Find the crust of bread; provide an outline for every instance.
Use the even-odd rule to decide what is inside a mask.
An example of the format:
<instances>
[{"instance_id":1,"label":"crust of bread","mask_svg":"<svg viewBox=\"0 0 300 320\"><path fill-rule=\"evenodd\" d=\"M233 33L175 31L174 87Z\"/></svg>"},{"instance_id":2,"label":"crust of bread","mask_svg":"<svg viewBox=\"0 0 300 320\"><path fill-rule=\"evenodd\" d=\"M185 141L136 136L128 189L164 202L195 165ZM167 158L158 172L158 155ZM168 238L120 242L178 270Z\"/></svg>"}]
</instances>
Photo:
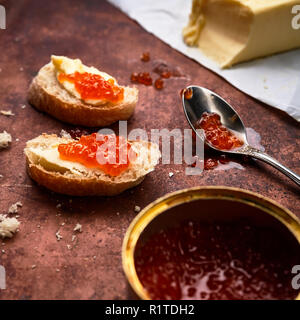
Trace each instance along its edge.
<instances>
[{"instance_id":1,"label":"crust of bread","mask_svg":"<svg viewBox=\"0 0 300 320\"><path fill-rule=\"evenodd\" d=\"M31 162L29 158L27 158L27 166L29 174L34 181L52 191L63 194L75 196L111 196L116 195L121 193L127 189L131 188L139 184L144 180L144 176L139 178L134 181L125 181L121 183L115 184L100 180L95 178L93 179L84 179L72 178L66 177L59 173L49 172L39 165L36 165Z\"/></svg>"},{"instance_id":2,"label":"crust of bread","mask_svg":"<svg viewBox=\"0 0 300 320\"><path fill-rule=\"evenodd\" d=\"M138 89L134 87L124 87L124 100L117 104L112 104L108 103L100 106L91 106L74 97L61 87L56 78L53 64L50 63L42 67L37 76L33 79L28 92L28 99L29 103L41 111L45 112L62 121L76 125L80 125L90 127L101 127L109 125L119 120L127 120L133 114L138 98Z\"/></svg>"},{"instance_id":3,"label":"crust of bread","mask_svg":"<svg viewBox=\"0 0 300 320\"><path fill-rule=\"evenodd\" d=\"M111 177L103 173L99 175L93 174L83 175L79 177L68 173L63 174L59 172L50 171L43 167L40 163L36 163L30 153L30 148L40 143L41 145L54 140L58 143L65 143L72 140L65 138L60 138L55 135L50 135L44 134L28 142L24 151L26 156L27 170L31 178L39 184L55 192L75 196L111 196L119 194L127 189L134 187L141 183L144 179L146 174L154 170L155 165L158 163L160 156L160 152L158 146L149 142L141 141L133 142L137 145L143 146L143 156L145 156L145 150L149 151L148 158L150 155L150 151L153 152L151 160L145 167L138 167L129 168L118 177Z\"/></svg>"}]
</instances>

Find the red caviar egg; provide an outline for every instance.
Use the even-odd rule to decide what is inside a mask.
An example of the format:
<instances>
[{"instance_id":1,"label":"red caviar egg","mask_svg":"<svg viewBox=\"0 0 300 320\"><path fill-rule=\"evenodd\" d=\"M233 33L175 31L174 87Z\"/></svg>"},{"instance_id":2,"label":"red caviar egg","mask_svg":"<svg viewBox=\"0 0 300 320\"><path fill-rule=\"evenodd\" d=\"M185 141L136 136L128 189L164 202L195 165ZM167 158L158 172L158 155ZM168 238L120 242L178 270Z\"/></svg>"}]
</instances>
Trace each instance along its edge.
<instances>
[{"instance_id":1,"label":"red caviar egg","mask_svg":"<svg viewBox=\"0 0 300 320\"><path fill-rule=\"evenodd\" d=\"M180 91L180 96L184 95L184 98L188 100L192 98L193 94L193 90L190 88L185 88Z\"/></svg>"},{"instance_id":2,"label":"red caviar egg","mask_svg":"<svg viewBox=\"0 0 300 320\"><path fill-rule=\"evenodd\" d=\"M150 61L150 53L148 52L144 52L141 57L141 61L146 62Z\"/></svg>"},{"instance_id":3,"label":"red caviar egg","mask_svg":"<svg viewBox=\"0 0 300 320\"><path fill-rule=\"evenodd\" d=\"M160 90L161 89L164 87L164 81L162 79L158 78L159 79L156 79L154 84L156 89Z\"/></svg>"},{"instance_id":4,"label":"red caviar egg","mask_svg":"<svg viewBox=\"0 0 300 320\"><path fill-rule=\"evenodd\" d=\"M205 159L204 164L204 169L207 170L211 170L218 166L218 161L217 159L209 158L207 159Z\"/></svg>"},{"instance_id":5,"label":"red caviar egg","mask_svg":"<svg viewBox=\"0 0 300 320\"><path fill-rule=\"evenodd\" d=\"M166 78L167 79L171 77L171 72L169 71L164 71L161 73L161 77L164 78Z\"/></svg>"},{"instance_id":6,"label":"red caviar egg","mask_svg":"<svg viewBox=\"0 0 300 320\"><path fill-rule=\"evenodd\" d=\"M131 78L130 78L132 82L138 82L138 73L135 72L131 74Z\"/></svg>"},{"instance_id":7,"label":"red caviar egg","mask_svg":"<svg viewBox=\"0 0 300 320\"><path fill-rule=\"evenodd\" d=\"M229 162L230 162L230 161L226 155L222 155L219 157L219 161L221 164L225 164Z\"/></svg>"}]
</instances>

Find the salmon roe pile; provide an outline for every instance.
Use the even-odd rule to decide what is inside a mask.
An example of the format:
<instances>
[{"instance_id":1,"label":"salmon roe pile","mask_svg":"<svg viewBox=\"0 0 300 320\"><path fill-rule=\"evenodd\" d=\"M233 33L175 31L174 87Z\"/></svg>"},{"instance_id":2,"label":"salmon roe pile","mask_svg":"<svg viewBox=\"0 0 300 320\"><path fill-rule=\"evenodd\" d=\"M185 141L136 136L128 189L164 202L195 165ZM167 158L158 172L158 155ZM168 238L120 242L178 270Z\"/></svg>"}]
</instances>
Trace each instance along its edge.
<instances>
[{"instance_id":1,"label":"salmon roe pile","mask_svg":"<svg viewBox=\"0 0 300 320\"><path fill-rule=\"evenodd\" d=\"M82 73L77 72L70 74L65 74L63 73L58 76L58 80L61 82L67 81L75 84L75 88L80 95L82 99L101 100L105 100L116 103L124 99L124 88L120 87L116 85L114 79L110 79L106 80L100 75L86 72Z\"/></svg>"},{"instance_id":2,"label":"salmon roe pile","mask_svg":"<svg viewBox=\"0 0 300 320\"><path fill-rule=\"evenodd\" d=\"M61 159L80 163L89 168L99 168L107 174L111 176L118 176L129 167L130 161L136 154L131 148L130 144L124 137L112 135L98 135L95 133L87 136L81 136L80 140L64 144L60 144L58 147L59 154Z\"/></svg>"},{"instance_id":3,"label":"salmon roe pile","mask_svg":"<svg viewBox=\"0 0 300 320\"><path fill-rule=\"evenodd\" d=\"M214 113L210 113L204 112L200 120L199 119L194 127L205 130L206 139L216 148L222 150L229 150L240 147L245 143L236 136L221 123L219 114Z\"/></svg>"}]
</instances>

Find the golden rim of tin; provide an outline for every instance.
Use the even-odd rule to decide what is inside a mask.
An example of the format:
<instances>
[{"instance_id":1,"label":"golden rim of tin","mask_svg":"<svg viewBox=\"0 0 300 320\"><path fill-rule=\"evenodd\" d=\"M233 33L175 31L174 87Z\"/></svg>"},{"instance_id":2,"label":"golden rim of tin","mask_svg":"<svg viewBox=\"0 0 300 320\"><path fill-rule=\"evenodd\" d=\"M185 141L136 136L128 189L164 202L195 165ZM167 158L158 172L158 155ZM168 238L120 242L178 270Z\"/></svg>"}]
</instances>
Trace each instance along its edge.
<instances>
[{"instance_id":1,"label":"golden rim of tin","mask_svg":"<svg viewBox=\"0 0 300 320\"><path fill-rule=\"evenodd\" d=\"M122 252L122 262L124 272L131 287L140 299L147 300L151 299L138 278L135 267L134 258L135 247L140 235L153 219L166 210L181 204L201 199L218 199L236 201L255 207L273 216L287 227L297 240L300 246L300 220L292 212L270 199L256 193L244 189L222 186L207 186L205 187L195 187L176 191L159 198L144 208L134 219L127 230L123 241ZM300 301L300 293L295 299Z\"/></svg>"}]
</instances>

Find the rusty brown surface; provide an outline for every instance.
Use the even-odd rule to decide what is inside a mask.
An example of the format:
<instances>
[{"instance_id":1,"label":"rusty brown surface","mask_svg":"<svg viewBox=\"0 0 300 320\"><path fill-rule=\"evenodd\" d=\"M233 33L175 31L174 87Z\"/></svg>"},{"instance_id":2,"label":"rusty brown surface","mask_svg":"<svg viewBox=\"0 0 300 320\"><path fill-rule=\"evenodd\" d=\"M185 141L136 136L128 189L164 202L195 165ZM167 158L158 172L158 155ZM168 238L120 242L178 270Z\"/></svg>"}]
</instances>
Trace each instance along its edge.
<instances>
[{"instance_id":1,"label":"rusty brown surface","mask_svg":"<svg viewBox=\"0 0 300 320\"><path fill-rule=\"evenodd\" d=\"M136 214L134 210L135 205L142 207L168 192L192 186L221 185L245 188L271 198L300 216L299 202L299 191L292 182L270 167L258 162L245 163L245 170L232 169L227 171L207 171L198 177L184 176L185 165L158 166L157 170L149 175L141 185L114 198L74 198L50 193L36 185L26 174L23 151L26 141L44 132L57 133L69 126L35 110L26 102L26 91L31 80L41 66L48 62L51 54L79 57L87 64L96 66L115 76L121 84L128 84L131 72L151 70L151 63L142 63L139 58L142 52L149 50L153 59L163 59L170 65L179 67L187 77L167 80L164 90L158 91L151 87L139 86L140 97L135 114L129 121L129 129L134 128L188 128L181 107L178 91L188 84L198 84L213 90L229 101L241 115L247 127L251 127L261 134L263 144L268 152L300 174L300 151L299 124L288 116L245 95L216 75L172 49L148 33L122 13L104 1L46 1L28 0L12 5L12 1L4 1L8 12L8 30L0 30L0 109L11 110L16 114L11 117L0 116L0 131L6 130L13 135L12 147L0 153L0 172L3 176L0 181L0 213L6 213L9 206L19 200L24 204L19 211L21 223L20 231L13 239L0 242L0 265L5 266L7 273L7 289L0 291L0 299L122 299L130 297L121 264L121 244L125 231ZM83 232L77 234L76 242L71 241L76 222L82 224ZM55 234L59 230L63 237L62 241L57 241ZM171 179L167 174L171 171L175 173ZM56 208L57 204L62 204L61 208ZM71 245L70 251L66 245Z\"/></svg>"}]
</instances>

